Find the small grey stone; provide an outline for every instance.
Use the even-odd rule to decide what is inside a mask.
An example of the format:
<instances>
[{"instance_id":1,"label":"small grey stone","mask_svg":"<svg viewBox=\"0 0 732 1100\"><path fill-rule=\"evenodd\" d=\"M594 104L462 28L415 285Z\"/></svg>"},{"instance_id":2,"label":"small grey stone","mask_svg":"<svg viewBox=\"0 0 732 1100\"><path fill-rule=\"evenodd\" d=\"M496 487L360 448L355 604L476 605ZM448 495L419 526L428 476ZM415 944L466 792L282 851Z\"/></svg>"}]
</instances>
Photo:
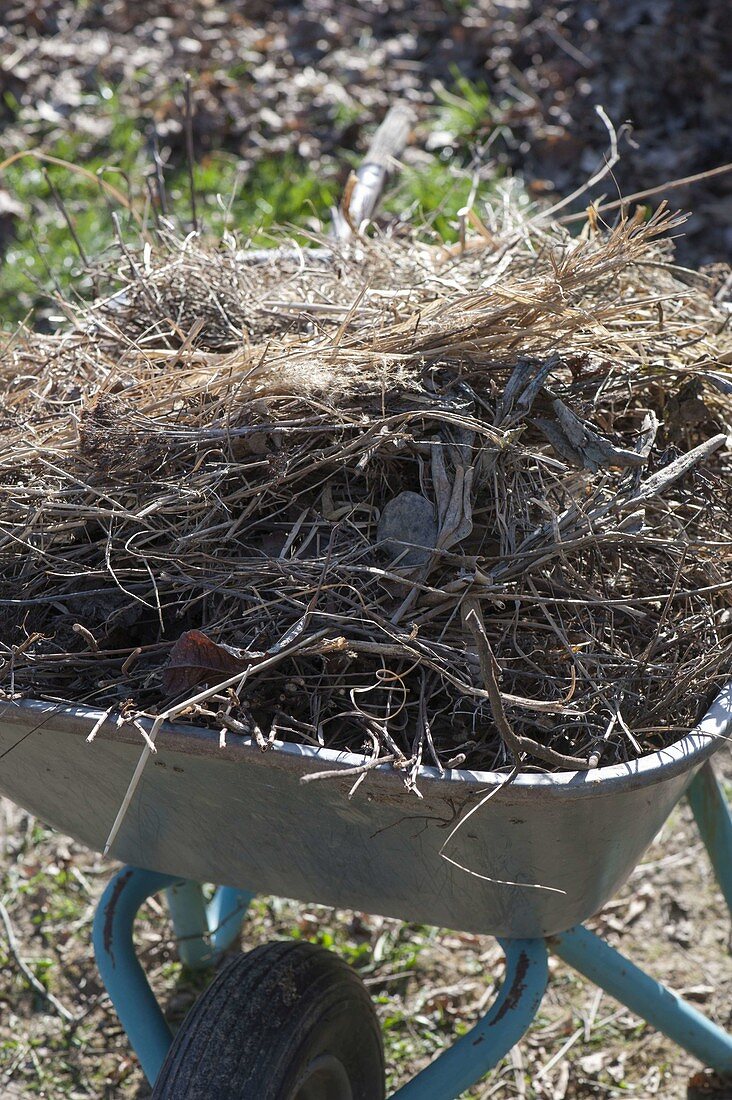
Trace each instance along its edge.
<instances>
[{"instance_id":1,"label":"small grey stone","mask_svg":"<svg viewBox=\"0 0 732 1100\"><path fill-rule=\"evenodd\" d=\"M437 520L433 504L420 494L405 490L387 503L382 512L377 533L379 542L384 550L394 559L405 551L396 568L406 567L411 568L427 563L437 542L438 532Z\"/></svg>"}]
</instances>

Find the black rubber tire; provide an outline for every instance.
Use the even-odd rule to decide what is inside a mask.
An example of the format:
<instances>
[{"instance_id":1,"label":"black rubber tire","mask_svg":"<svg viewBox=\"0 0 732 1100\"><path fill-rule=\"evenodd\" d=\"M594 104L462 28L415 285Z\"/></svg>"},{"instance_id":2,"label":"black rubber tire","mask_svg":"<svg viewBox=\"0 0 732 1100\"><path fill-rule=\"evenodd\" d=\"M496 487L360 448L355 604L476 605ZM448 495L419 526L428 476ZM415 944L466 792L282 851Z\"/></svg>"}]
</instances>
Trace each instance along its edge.
<instances>
[{"instance_id":1,"label":"black rubber tire","mask_svg":"<svg viewBox=\"0 0 732 1100\"><path fill-rule=\"evenodd\" d=\"M153 1100L385 1100L385 1081L382 1037L373 1004L359 976L334 953L309 943L288 941L267 944L231 960L192 1007L178 1031L153 1089Z\"/></svg>"}]
</instances>

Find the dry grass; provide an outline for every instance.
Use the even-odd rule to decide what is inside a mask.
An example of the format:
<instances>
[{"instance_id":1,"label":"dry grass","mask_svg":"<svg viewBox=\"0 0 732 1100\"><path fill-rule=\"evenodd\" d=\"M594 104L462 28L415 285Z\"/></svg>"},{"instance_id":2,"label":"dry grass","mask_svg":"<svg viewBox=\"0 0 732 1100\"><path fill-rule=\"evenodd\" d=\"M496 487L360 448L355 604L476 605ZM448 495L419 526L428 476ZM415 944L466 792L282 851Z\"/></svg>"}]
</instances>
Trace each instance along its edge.
<instances>
[{"instance_id":1,"label":"dry grass","mask_svg":"<svg viewBox=\"0 0 732 1100\"><path fill-rule=\"evenodd\" d=\"M0 565L6 692L86 702L132 714L177 713L267 742L281 736L391 759L413 787L420 763L487 768L588 766L622 760L667 743L691 724L729 670L730 516L728 475L732 340L711 279L675 267L668 236L683 220L662 209L650 219L624 217L607 229L592 215L580 239L508 201L490 225L471 214L463 248L449 250L420 235L323 242L306 251L284 243L271 257L161 229L137 243L121 240L116 269L102 273L110 293L90 307L66 306L70 324L52 338L19 333L1 356ZM406 509L397 530L380 518L397 497Z\"/></svg>"}]
</instances>

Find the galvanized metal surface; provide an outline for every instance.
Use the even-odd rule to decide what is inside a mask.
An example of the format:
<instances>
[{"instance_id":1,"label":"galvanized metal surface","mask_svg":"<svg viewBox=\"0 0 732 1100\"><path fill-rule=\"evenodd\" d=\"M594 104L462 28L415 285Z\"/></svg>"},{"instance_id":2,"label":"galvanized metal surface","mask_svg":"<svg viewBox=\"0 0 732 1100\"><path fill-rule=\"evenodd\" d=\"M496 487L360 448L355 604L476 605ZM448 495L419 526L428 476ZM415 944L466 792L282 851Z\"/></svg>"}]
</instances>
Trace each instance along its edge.
<instances>
[{"instance_id":1,"label":"galvanized metal surface","mask_svg":"<svg viewBox=\"0 0 732 1100\"><path fill-rule=\"evenodd\" d=\"M621 885L703 762L725 743L724 735L732 730L732 685L727 686L697 728L671 748L625 765L581 773L523 775L507 787L497 774L454 771L441 778L433 768L421 770L421 801L405 790L399 775L388 767L372 772L349 802L349 778L301 784L302 775L328 767L348 769L362 758L281 743L266 753L231 734L226 748L219 748L217 733L181 725L164 728L112 852L127 863L187 878L471 931L517 938L542 936L565 930L594 913ZM3 704L0 710L0 791L60 830L101 850L138 758L142 742L134 727L105 722L91 745L84 740L101 715L96 711L28 701ZM453 824L490 792L494 795L472 815L441 853ZM444 854L469 869L464 871L445 860Z\"/></svg>"}]
</instances>

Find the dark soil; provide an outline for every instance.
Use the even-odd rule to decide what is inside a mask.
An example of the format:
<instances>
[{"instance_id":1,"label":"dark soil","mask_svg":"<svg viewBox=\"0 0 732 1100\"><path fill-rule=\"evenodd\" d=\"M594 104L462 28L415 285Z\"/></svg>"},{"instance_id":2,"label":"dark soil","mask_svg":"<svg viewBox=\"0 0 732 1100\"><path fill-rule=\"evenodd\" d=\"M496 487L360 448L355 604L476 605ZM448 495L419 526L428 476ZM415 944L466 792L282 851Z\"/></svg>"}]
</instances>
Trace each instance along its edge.
<instances>
[{"instance_id":1,"label":"dark soil","mask_svg":"<svg viewBox=\"0 0 732 1100\"><path fill-rule=\"evenodd\" d=\"M414 138L416 155L466 160L466 144L480 150L494 134L490 154L501 165L523 174L536 198L568 193L588 178L607 146L607 133L594 108L600 103L621 133L622 158L613 186L626 194L715 167L728 158L732 133L732 27L727 0L641 0L625 5L612 0L524 1L518 3L403 0L344 5L333 0L224 2L147 4L128 0L96 0L82 5L63 0L6 0L0 36L0 117L6 128L4 144L9 152L66 131L86 134L91 145L105 142L104 123L84 110L103 83L119 90L124 108L150 138L153 128L173 159L184 156L180 82L187 71L194 79L196 153L223 146L247 164L273 154L296 153L307 161L344 163L344 152L363 148L367 134L395 97L414 104L421 120ZM694 265L729 259L732 242L732 175L724 175L672 193L674 204L696 211L680 247L680 259ZM469 135L434 129L440 87L459 89L461 79L486 88L491 106Z\"/></svg>"}]
</instances>

